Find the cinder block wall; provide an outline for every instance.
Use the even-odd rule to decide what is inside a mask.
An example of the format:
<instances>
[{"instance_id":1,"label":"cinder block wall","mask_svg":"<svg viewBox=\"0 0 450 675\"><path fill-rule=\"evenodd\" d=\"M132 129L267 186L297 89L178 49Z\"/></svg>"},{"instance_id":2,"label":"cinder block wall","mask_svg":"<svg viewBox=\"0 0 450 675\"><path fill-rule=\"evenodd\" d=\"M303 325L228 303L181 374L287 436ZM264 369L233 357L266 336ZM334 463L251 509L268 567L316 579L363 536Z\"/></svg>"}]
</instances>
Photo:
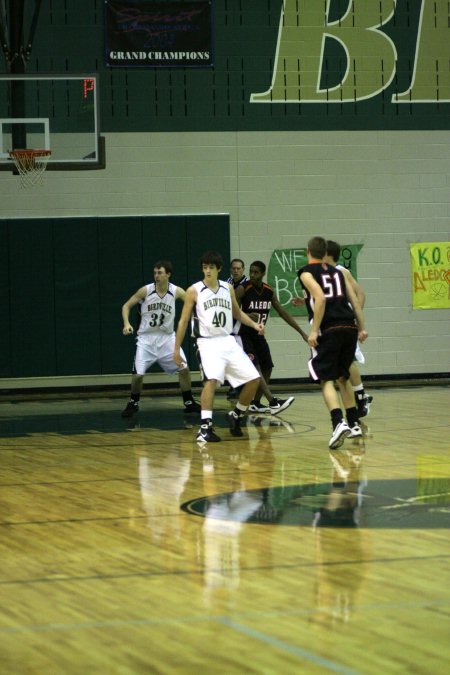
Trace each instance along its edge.
<instances>
[{"instance_id":1,"label":"cinder block wall","mask_svg":"<svg viewBox=\"0 0 450 675\"><path fill-rule=\"evenodd\" d=\"M363 244L358 260L359 279L367 294L366 315L370 337L364 348L367 360L363 373L376 375L450 372L450 310L412 310L412 298L409 247L410 242L450 241L450 131L296 132L140 133L106 134L107 167L102 171L74 172L48 172L43 185L28 192L20 189L18 178L0 171L1 217L79 216L84 215L231 213L231 254L249 262L258 258L268 263L273 249L305 246L309 237L317 234L347 243ZM306 377L308 348L281 319L270 317L267 332L275 360L274 378Z\"/></svg>"}]
</instances>

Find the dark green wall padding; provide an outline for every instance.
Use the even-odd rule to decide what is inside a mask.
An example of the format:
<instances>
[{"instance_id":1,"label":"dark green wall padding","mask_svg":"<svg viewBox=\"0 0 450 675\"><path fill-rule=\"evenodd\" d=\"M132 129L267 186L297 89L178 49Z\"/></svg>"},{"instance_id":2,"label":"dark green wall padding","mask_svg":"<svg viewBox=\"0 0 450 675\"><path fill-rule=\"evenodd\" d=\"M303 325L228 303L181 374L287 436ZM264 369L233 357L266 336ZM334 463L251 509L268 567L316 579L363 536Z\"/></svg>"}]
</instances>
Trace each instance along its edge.
<instances>
[{"instance_id":1,"label":"dark green wall padding","mask_svg":"<svg viewBox=\"0 0 450 675\"><path fill-rule=\"evenodd\" d=\"M1 346L0 353L0 378L110 374L131 372L135 346L134 338L122 336L121 306L140 286L153 280L153 263L159 259L170 259L174 266L172 281L184 289L202 277L199 259L204 250L217 249L224 258L223 279L228 276L230 253L229 216L224 214L181 216L144 216L26 219L0 220L0 321ZM183 344L192 370L198 369L191 339L187 337ZM137 311L132 322L138 327ZM181 311L182 303L178 303L177 318Z\"/></svg>"}]
</instances>

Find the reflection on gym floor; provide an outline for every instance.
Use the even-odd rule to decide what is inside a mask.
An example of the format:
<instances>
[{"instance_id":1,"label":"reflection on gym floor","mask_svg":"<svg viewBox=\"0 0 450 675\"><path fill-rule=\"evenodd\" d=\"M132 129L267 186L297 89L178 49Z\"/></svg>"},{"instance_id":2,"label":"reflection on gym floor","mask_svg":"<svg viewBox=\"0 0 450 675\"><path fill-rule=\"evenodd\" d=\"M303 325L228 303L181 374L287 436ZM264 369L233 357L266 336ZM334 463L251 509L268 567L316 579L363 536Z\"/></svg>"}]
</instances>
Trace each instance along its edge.
<instances>
[{"instance_id":1,"label":"reflection on gym floor","mask_svg":"<svg viewBox=\"0 0 450 675\"><path fill-rule=\"evenodd\" d=\"M122 673L173 672L366 672L445 672L449 654L445 618L449 603L449 559L450 471L448 433L449 390L444 387L378 390L361 439L347 439L341 449L328 451L329 427L319 392L300 393L283 416L248 415L242 440L229 436L225 415L231 403L219 398L215 423L224 441L199 447L195 441L198 419L180 411L178 397L145 399L138 415L130 421L120 418L121 403L112 398L59 401L3 402L0 407L1 501L0 539L2 600L0 636L4 672Z\"/></svg>"}]
</instances>

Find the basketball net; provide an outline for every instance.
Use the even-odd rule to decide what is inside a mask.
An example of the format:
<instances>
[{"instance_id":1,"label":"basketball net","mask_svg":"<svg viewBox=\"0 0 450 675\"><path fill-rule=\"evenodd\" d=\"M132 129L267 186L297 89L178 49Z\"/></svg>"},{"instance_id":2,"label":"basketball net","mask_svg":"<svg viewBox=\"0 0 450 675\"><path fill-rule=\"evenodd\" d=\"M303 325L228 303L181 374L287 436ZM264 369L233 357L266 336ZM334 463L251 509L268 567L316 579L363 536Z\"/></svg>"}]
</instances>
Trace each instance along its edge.
<instances>
[{"instance_id":1,"label":"basketball net","mask_svg":"<svg viewBox=\"0 0 450 675\"><path fill-rule=\"evenodd\" d=\"M21 179L21 188L28 189L42 183L43 174L47 166L48 161L51 154L50 150L21 149L9 151L9 156L14 162Z\"/></svg>"}]
</instances>

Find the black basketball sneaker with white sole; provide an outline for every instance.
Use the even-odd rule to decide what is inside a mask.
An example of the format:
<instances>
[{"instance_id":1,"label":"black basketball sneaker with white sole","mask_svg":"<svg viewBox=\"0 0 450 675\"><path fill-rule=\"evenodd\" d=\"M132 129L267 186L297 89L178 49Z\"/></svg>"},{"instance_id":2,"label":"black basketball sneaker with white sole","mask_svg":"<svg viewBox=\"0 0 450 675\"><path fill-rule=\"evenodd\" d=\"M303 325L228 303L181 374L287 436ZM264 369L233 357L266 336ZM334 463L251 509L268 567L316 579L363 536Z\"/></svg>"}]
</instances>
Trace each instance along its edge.
<instances>
[{"instance_id":1,"label":"black basketball sneaker with white sole","mask_svg":"<svg viewBox=\"0 0 450 675\"><path fill-rule=\"evenodd\" d=\"M273 401L269 404L270 414L272 415L276 415L285 410L294 402L295 398L292 396L286 399L273 398Z\"/></svg>"},{"instance_id":2,"label":"black basketball sneaker with white sole","mask_svg":"<svg viewBox=\"0 0 450 675\"><path fill-rule=\"evenodd\" d=\"M209 423L205 423L200 426L198 431L196 439L197 443L202 444L210 442L220 442L221 438L215 433L213 427Z\"/></svg>"}]
</instances>

